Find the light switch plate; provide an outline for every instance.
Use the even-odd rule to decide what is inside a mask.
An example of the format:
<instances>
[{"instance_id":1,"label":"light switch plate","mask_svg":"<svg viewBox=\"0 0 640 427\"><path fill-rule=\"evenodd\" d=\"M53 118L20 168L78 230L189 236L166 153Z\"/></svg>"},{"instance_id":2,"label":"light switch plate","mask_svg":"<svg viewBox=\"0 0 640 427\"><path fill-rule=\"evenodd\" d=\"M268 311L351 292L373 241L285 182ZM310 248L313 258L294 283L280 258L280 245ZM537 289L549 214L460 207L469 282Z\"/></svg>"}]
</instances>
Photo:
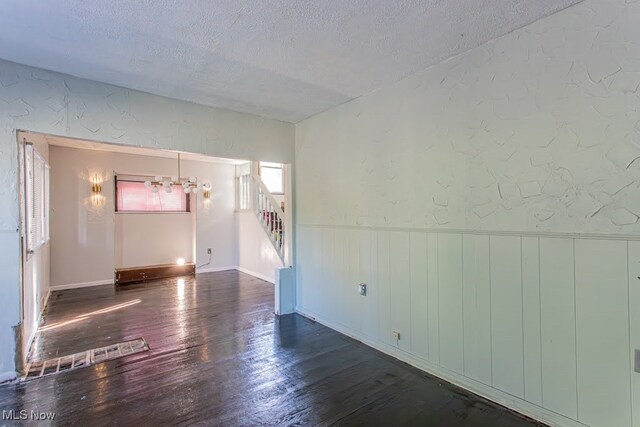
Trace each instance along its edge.
<instances>
[{"instance_id":1,"label":"light switch plate","mask_svg":"<svg viewBox=\"0 0 640 427\"><path fill-rule=\"evenodd\" d=\"M367 294L367 285L363 283L359 284L359 294L362 296L366 296Z\"/></svg>"},{"instance_id":2,"label":"light switch plate","mask_svg":"<svg viewBox=\"0 0 640 427\"><path fill-rule=\"evenodd\" d=\"M634 369L636 373L640 373L640 349L635 349L635 358Z\"/></svg>"}]
</instances>

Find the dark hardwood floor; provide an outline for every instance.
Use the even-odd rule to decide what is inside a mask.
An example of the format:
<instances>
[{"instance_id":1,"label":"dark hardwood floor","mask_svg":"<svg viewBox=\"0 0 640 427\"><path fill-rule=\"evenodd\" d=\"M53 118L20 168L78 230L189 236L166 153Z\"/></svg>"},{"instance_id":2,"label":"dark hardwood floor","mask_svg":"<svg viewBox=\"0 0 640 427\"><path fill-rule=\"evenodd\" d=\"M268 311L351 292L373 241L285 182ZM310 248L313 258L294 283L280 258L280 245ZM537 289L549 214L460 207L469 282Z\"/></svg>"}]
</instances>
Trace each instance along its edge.
<instances>
[{"instance_id":1,"label":"dark hardwood floor","mask_svg":"<svg viewBox=\"0 0 640 427\"><path fill-rule=\"evenodd\" d=\"M313 425L528 426L537 424L486 400L437 379L297 314L276 318L273 313L273 285L236 271L200 274L195 278L173 279L124 286L117 290L105 286L54 292L45 313L45 324L32 354L35 359L50 358L144 336L150 346L151 351L21 384L0 386L0 410L55 412L55 425L211 425L234 426L281 425ZM11 425L12 421L0 420L0 425Z\"/></svg>"}]
</instances>

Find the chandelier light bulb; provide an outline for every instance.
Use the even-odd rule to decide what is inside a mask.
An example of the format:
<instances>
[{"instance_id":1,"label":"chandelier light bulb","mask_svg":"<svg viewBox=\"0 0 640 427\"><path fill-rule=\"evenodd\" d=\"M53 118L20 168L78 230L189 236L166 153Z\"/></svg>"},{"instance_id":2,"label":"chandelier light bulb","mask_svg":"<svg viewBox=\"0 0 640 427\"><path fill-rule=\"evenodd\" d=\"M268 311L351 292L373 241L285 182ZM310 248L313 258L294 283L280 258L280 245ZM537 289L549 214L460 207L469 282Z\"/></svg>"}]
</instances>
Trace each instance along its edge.
<instances>
[{"instance_id":1,"label":"chandelier light bulb","mask_svg":"<svg viewBox=\"0 0 640 427\"><path fill-rule=\"evenodd\" d=\"M197 177L193 176L189 176L188 178L182 178L180 171L180 153L177 153L178 168L177 166L178 174L170 177L167 177L156 175L154 181L145 181L144 185L147 187L151 187L153 193L157 193L161 185L167 193L171 193L173 186L181 185L185 194L194 193L198 193L199 191L208 192L211 188L210 182L198 186Z\"/></svg>"}]
</instances>

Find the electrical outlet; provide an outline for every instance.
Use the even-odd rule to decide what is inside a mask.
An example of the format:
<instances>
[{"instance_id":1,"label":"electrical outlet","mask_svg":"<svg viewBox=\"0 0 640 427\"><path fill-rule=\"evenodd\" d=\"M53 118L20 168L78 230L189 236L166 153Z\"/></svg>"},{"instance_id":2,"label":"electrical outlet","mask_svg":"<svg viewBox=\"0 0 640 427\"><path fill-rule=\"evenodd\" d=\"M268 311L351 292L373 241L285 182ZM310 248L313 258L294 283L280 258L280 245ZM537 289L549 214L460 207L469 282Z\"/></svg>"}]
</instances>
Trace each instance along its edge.
<instances>
[{"instance_id":1,"label":"electrical outlet","mask_svg":"<svg viewBox=\"0 0 640 427\"><path fill-rule=\"evenodd\" d=\"M393 335L393 338L397 341L399 341L401 339L401 335L400 332L396 331L392 331Z\"/></svg>"},{"instance_id":2,"label":"electrical outlet","mask_svg":"<svg viewBox=\"0 0 640 427\"><path fill-rule=\"evenodd\" d=\"M362 283L358 285L358 287L359 295L364 296L368 295L367 294L367 285L363 283Z\"/></svg>"},{"instance_id":3,"label":"electrical outlet","mask_svg":"<svg viewBox=\"0 0 640 427\"><path fill-rule=\"evenodd\" d=\"M212 254L212 248L207 248L207 254L210 255Z\"/></svg>"}]
</instances>

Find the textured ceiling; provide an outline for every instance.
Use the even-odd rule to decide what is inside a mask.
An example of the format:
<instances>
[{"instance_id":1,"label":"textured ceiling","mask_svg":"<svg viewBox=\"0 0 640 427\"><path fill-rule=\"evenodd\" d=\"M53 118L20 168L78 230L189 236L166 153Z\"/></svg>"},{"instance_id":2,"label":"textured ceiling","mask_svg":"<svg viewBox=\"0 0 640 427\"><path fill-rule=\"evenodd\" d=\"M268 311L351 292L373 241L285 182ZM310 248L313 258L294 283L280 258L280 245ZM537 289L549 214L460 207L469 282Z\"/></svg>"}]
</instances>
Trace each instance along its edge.
<instances>
[{"instance_id":1,"label":"textured ceiling","mask_svg":"<svg viewBox=\"0 0 640 427\"><path fill-rule=\"evenodd\" d=\"M108 2L85 0L0 0L0 58L178 99L295 122L396 81L406 76L564 8L581 0L337 0L318 1L302 0L185 0L112 0Z\"/></svg>"}]
</instances>

